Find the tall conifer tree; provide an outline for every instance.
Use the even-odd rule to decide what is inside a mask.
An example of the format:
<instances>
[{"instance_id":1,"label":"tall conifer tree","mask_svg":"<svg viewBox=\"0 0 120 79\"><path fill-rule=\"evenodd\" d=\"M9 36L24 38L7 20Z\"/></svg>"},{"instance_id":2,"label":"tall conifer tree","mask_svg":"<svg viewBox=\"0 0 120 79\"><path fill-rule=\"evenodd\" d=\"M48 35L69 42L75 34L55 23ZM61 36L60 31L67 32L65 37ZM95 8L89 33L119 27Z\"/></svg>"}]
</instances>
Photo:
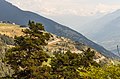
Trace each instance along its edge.
<instances>
[{"instance_id":1,"label":"tall conifer tree","mask_svg":"<svg viewBox=\"0 0 120 79\"><path fill-rule=\"evenodd\" d=\"M9 50L8 51L5 56L6 56L5 59L8 65L9 63L10 65L15 71L15 73L13 75L14 78L21 79L29 79L41 77L42 78L41 74L39 74L42 68L40 67L42 67L42 63L47 60L49 56L43 51L43 46L47 45L47 42L45 41L48 41L51 35L49 33L45 32L44 26L40 23L36 23L33 21L29 21L28 26L29 24L29 28L24 30L23 31L24 35L19 37L15 37L15 47L14 47Z\"/></svg>"}]
</instances>

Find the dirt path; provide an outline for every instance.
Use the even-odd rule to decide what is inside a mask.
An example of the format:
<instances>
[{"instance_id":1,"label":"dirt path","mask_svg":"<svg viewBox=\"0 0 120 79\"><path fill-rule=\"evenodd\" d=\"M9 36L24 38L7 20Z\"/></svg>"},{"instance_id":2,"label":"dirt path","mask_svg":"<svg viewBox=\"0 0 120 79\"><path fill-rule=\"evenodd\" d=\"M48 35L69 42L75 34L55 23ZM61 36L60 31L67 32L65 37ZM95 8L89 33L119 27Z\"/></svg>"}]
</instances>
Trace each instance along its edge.
<instances>
[{"instance_id":1,"label":"dirt path","mask_svg":"<svg viewBox=\"0 0 120 79\"><path fill-rule=\"evenodd\" d=\"M49 42L48 45L51 45L56 43L62 40L58 39L56 39L56 40Z\"/></svg>"}]
</instances>

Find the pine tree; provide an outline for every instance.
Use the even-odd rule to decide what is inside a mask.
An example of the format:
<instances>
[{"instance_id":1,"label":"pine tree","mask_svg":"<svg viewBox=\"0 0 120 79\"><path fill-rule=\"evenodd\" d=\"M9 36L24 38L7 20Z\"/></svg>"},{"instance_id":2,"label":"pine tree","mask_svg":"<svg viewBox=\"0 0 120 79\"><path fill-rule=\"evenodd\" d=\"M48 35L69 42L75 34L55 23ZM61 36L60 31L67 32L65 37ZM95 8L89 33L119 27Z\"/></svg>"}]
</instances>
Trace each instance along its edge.
<instances>
[{"instance_id":1,"label":"pine tree","mask_svg":"<svg viewBox=\"0 0 120 79\"><path fill-rule=\"evenodd\" d=\"M99 64L94 61L93 61L95 54L94 50L93 52L89 47L87 50L83 51L83 56L82 54L81 61L82 61L81 64L82 66L87 67L92 66L90 65L97 66L101 66Z\"/></svg>"},{"instance_id":2,"label":"pine tree","mask_svg":"<svg viewBox=\"0 0 120 79\"><path fill-rule=\"evenodd\" d=\"M43 46L47 45L47 41L48 41L51 35L49 33L45 32L44 26L40 23L36 23L33 21L29 21L28 26L29 24L29 28L24 30L23 31L24 35L23 36L15 37L15 47L14 47L9 50L8 51L5 56L5 60L12 68L15 72L13 75L14 78L21 79L25 79L40 78L41 76L41 79L43 75L40 74L40 72L42 69L42 64L43 62L48 60L49 56L43 51ZM44 75L44 72L43 73Z\"/></svg>"},{"instance_id":3,"label":"pine tree","mask_svg":"<svg viewBox=\"0 0 120 79\"><path fill-rule=\"evenodd\" d=\"M54 56L51 60L51 70L52 70L50 74L51 74L52 79L82 79L82 77L80 73L80 72L84 72L85 71L78 69L80 68L84 68L82 67L86 68L92 65L95 66L99 66L94 60L93 62L93 58L95 54L95 53L93 50L92 52L90 48L87 49L87 50L82 53L72 53L69 51L65 52L67 53L58 52L54 53Z\"/></svg>"},{"instance_id":4,"label":"pine tree","mask_svg":"<svg viewBox=\"0 0 120 79\"><path fill-rule=\"evenodd\" d=\"M69 51L68 51L65 53L58 52L53 54L55 55L51 60L51 66L52 72L51 73L52 79L80 79L80 75L78 71L77 70L80 66L81 62L80 64L81 60L80 62L81 56L81 55L76 53L72 53Z\"/></svg>"}]
</instances>

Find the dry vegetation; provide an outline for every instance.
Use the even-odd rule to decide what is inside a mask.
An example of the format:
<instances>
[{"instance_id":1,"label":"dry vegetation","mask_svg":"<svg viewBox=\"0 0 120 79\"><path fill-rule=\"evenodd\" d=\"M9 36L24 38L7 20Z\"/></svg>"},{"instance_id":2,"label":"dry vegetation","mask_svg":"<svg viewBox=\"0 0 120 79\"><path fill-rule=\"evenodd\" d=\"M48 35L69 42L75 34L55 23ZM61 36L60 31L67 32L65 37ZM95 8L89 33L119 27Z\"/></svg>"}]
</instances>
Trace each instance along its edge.
<instances>
[{"instance_id":1,"label":"dry vegetation","mask_svg":"<svg viewBox=\"0 0 120 79\"><path fill-rule=\"evenodd\" d=\"M10 24L0 23L0 34L4 34L10 37L19 36L23 34L22 31L22 29L25 29L18 26L20 25L16 25Z\"/></svg>"}]
</instances>

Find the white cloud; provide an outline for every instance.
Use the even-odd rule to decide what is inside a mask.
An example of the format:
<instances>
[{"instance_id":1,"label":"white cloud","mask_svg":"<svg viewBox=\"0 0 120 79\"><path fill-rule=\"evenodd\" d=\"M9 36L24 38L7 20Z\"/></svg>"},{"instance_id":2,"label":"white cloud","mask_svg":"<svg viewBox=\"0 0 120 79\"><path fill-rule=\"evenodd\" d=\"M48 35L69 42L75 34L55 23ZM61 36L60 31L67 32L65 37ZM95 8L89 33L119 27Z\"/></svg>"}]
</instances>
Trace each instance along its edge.
<instances>
[{"instance_id":1,"label":"white cloud","mask_svg":"<svg viewBox=\"0 0 120 79\"><path fill-rule=\"evenodd\" d=\"M96 6L96 10L100 12L104 13L112 11L119 9L120 9L120 5L116 4L113 4L109 5L100 3Z\"/></svg>"},{"instance_id":2,"label":"white cloud","mask_svg":"<svg viewBox=\"0 0 120 79\"><path fill-rule=\"evenodd\" d=\"M105 13L110 11L115 10L120 8L119 4L109 4L95 3L93 2L92 4L92 1L84 0L9 0L9 2L11 2L15 5L23 9L24 10L28 10L36 12L40 14L46 15L49 16L67 15L69 15L67 14L71 15L86 16L93 15L97 12L100 12Z\"/></svg>"}]
</instances>

